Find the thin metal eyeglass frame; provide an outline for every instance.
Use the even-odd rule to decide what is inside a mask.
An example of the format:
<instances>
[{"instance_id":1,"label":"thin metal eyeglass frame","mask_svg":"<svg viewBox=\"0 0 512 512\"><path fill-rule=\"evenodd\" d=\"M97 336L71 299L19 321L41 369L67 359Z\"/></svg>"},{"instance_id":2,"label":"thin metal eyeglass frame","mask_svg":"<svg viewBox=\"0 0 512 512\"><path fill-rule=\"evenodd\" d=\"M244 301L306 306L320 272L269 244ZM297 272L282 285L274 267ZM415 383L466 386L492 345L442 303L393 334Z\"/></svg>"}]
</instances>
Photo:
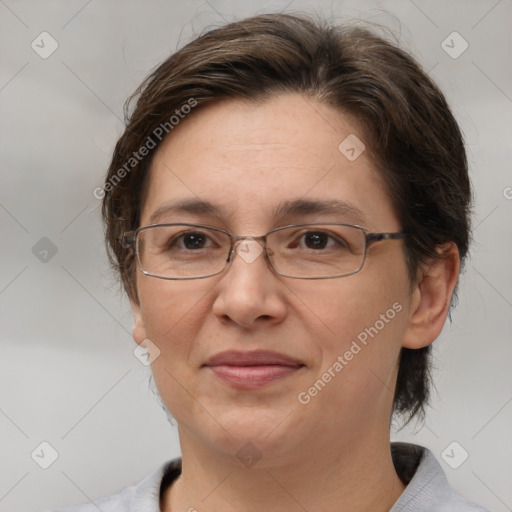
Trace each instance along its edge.
<instances>
[{"instance_id":1,"label":"thin metal eyeglass frame","mask_svg":"<svg viewBox=\"0 0 512 512\"><path fill-rule=\"evenodd\" d=\"M278 227L271 230L264 235L257 236L247 235L233 235L223 229L208 225L199 224L181 223L154 224L140 227L133 231L125 232L122 237L122 243L124 248L130 248L134 252L139 268L144 275L161 279L170 280L187 280L202 279L215 276L221 274L226 269L232 258L236 243L239 241L250 239L263 242L263 251L268 265L277 275L293 279L315 280L322 279L332 279L350 276L360 272L363 267L367 257L368 247L373 244L385 240L391 240L404 239L409 235L405 232L388 232L372 233L367 231L361 226L343 223L319 223L314 223L292 224ZM364 235L365 243L363 256L360 267L356 270L348 273L331 276L299 277L287 275L280 272L274 267L269 257L267 245L267 237L273 233L282 230L297 227L305 227L308 226L342 226L359 229ZM197 277L169 277L153 274L143 269L140 260L136 241L140 232L158 227L165 227L168 226L184 226L202 228L213 230L224 234L228 236L230 240L230 247L224 267L219 272Z\"/></svg>"}]
</instances>

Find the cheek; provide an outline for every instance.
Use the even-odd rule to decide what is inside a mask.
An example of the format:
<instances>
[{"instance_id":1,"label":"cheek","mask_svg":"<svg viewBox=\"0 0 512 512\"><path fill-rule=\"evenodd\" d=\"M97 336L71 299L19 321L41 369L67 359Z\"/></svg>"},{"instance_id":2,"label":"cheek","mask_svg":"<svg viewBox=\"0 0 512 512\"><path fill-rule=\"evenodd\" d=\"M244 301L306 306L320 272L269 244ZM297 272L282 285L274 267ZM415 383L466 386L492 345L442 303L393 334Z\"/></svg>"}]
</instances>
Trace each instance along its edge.
<instances>
[{"instance_id":1,"label":"cheek","mask_svg":"<svg viewBox=\"0 0 512 512\"><path fill-rule=\"evenodd\" d=\"M200 331L204 323L204 316L206 312L205 296L209 295L200 282L177 282L152 279L147 281L144 277L139 280L139 294L141 306L141 313L147 338L154 342L160 350L160 354L151 365L151 369L157 389L171 415L179 421L184 420L195 411L196 405L192 397L197 395L194 379L194 373L197 369L197 356L194 360L194 350L197 340L201 337Z\"/></svg>"},{"instance_id":2,"label":"cheek","mask_svg":"<svg viewBox=\"0 0 512 512\"><path fill-rule=\"evenodd\" d=\"M211 323L207 320L211 317L212 297L215 292L216 282L203 280L169 281L141 277L138 286L142 315L146 336L157 345L160 351L159 357L153 362L151 368L156 386L163 401L172 416L184 424L189 424L195 416L203 418L205 413L194 398L202 395L197 378L197 373L203 363L204 346L211 342L212 334Z\"/></svg>"},{"instance_id":3,"label":"cheek","mask_svg":"<svg viewBox=\"0 0 512 512\"><path fill-rule=\"evenodd\" d=\"M385 279L373 279L369 271L364 278L362 273L340 279L315 283L313 288L310 283L300 285L294 290L302 302L305 316L309 318L311 327L317 330L318 334L325 333L322 343L324 350L328 347L335 349L340 349L349 341L356 338L361 333L377 323L377 327L382 327L383 321L387 331L393 330L396 335L403 326L403 322L397 319L405 315L400 315L397 310L405 311L406 288L399 282L404 280Z\"/></svg>"},{"instance_id":4,"label":"cheek","mask_svg":"<svg viewBox=\"0 0 512 512\"><path fill-rule=\"evenodd\" d=\"M314 320L318 328L312 340L320 356L317 360L308 386L318 387L323 390L315 396L316 390L310 387L304 388L304 392L312 391L316 408L320 411L335 404L340 411L352 411L354 418L372 414L374 405L387 411L393 398L394 383L402 339L407 323L407 304L408 290L403 275L376 278L369 267L367 272L324 283L316 288L303 291L297 295L303 297L313 312L308 317ZM322 384L316 384L320 380L328 383L323 389Z\"/></svg>"},{"instance_id":5,"label":"cheek","mask_svg":"<svg viewBox=\"0 0 512 512\"><path fill-rule=\"evenodd\" d=\"M338 411L330 417L340 430L371 420L376 410L380 410L385 417L391 406L401 341L406 323L406 308L398 291L382 286L380 290L375 289L365 297L361 282L357 284L358 294L354 293L350 284L340 282L338 293L331 290L327 294L309 295L311 303L315 302L315 316L322 320L315 323L321 326L311 340L319 356L298 398L301 404L307 402L312 415L325 415L326 410Z\"/></svg>"},{"instance_id":6,"label":"cheek","mask_svg":"<svg viewBox=\"0 0 512 512\"><path fill-rule=\"evenodd\" d=\"M370 414L373 404L381 404L386 411L393 397L394 382L402 339L406 328L409 294L408 284L402 266L390 261L384 276L381 268L378 276L369 264L362 273L325 283L306 294L304 289L301 295L308 298L308 303L329 335L316 338L322 355L321 361L315 372L318 379L331 382L318 396L315 407L324 408L335 403L340 409L353 411L356 416Z\"/></svg>"},{"instance_id":7,"label":"cheek","mask_svg":"<svg viewBox=\"0 0 512 512\"><path fill-rule=\"evenodd\" d=\"M141 306L141 313L147 338L151 339L160 349L163 355L176 360L177 354L188 354L203 323L200 318L205 314L205 298L208 294L202 283L189 281L180 282L141 278L139 282L139 294Z\"/></svg>"}]
</instances>

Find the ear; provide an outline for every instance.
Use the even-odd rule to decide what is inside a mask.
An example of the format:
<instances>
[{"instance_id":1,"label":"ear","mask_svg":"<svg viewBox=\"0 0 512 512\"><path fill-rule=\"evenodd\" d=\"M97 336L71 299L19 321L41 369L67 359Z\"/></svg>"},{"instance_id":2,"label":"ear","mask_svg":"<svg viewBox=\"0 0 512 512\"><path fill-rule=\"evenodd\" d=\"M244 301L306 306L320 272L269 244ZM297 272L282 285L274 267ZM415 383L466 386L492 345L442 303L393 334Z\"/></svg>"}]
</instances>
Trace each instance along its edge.
<instances>
[{"instance_id":1,"label":"ear","mask_svg":"<svg viewBox=\"0 0 512 512\"><path fill-rule=\"evenodd\" d=\"M141 313L140 304L134 301L135 300L130 300L132 310L134 319L134 326L132 334L133 338L137 344L141 344L146 338L146 332L144 324Z\"/></svg>"},{"instance_id":2,"label":"ear","mask_svg":"<svg viewBox=\"0 0 512 512\"><path fill-rule=\"evenodd\" d=\"M411 299L411 306L409 322L403 341L403 347L413 349L419 349L432 343L439 335L445 323L451 301L458 279L460 268L459 250L454 242L438 247L439 258L436 258L421 266L418 272L418 278L413 288Z\"/></svg>"}]
</instances>

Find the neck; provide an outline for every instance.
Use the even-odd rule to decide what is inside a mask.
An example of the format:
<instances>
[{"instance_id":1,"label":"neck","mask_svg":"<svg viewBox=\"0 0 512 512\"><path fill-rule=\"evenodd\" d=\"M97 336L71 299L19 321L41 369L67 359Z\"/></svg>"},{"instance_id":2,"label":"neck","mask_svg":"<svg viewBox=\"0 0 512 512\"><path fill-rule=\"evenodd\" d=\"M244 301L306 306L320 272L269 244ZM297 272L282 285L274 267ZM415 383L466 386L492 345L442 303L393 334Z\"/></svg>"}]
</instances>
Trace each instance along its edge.
<instances>
[{"instance_id":1,"label":"neck","mask_svg":"<svg viewBox=\"0 0 512 512\"><path fill-rule=\"evenodd\" d=\"M392 461L388 436L374 437L359 434L352 439L332 442L322 442L316 439L304 444L299 453L268 459L264 457L251 467L245 467L238 458L215 452L197 443L188 435L180 431L180 438L182 449L182 473L179 479L167 490L162 508L163 512L192 511L259 512L263 509L269 512L278 511L283 512L349 510L353 512L388 512L404 490L404 486L396 473Z\"/></svg>"}]
</instances>

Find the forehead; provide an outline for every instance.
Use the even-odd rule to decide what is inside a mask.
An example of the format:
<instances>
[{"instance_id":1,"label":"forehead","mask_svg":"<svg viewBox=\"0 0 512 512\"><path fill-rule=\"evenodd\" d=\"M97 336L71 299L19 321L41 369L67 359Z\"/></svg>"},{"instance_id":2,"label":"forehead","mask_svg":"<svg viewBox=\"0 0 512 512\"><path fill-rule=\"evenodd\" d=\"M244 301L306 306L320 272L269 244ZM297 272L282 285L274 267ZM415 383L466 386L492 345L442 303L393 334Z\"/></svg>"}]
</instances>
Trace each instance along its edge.
<instances>
[{"instance_id":1,"label":"forehead","mask_svg":"<svg viewBox=\"0 0 512 512\"><path fill-rule=\"evenodd\" d=\"M237 228L236 224L260 229L277 222L276 216L283 213L283 205L298 201L342 203L359 212L369 228L396 225L396 219L385 187L366 150L354 159L363 148L364 134L352 118L329 106L294 93L272 97L262 102L225 101L203 107L184 119L171 133L158 150L152 162L149 185L142 214L141 224L147 224L154 211L176 203L205 201L216 208L215 214L229 227ZM204 208L203 215L209 214Z\"/></svg>"}]
</instances>

